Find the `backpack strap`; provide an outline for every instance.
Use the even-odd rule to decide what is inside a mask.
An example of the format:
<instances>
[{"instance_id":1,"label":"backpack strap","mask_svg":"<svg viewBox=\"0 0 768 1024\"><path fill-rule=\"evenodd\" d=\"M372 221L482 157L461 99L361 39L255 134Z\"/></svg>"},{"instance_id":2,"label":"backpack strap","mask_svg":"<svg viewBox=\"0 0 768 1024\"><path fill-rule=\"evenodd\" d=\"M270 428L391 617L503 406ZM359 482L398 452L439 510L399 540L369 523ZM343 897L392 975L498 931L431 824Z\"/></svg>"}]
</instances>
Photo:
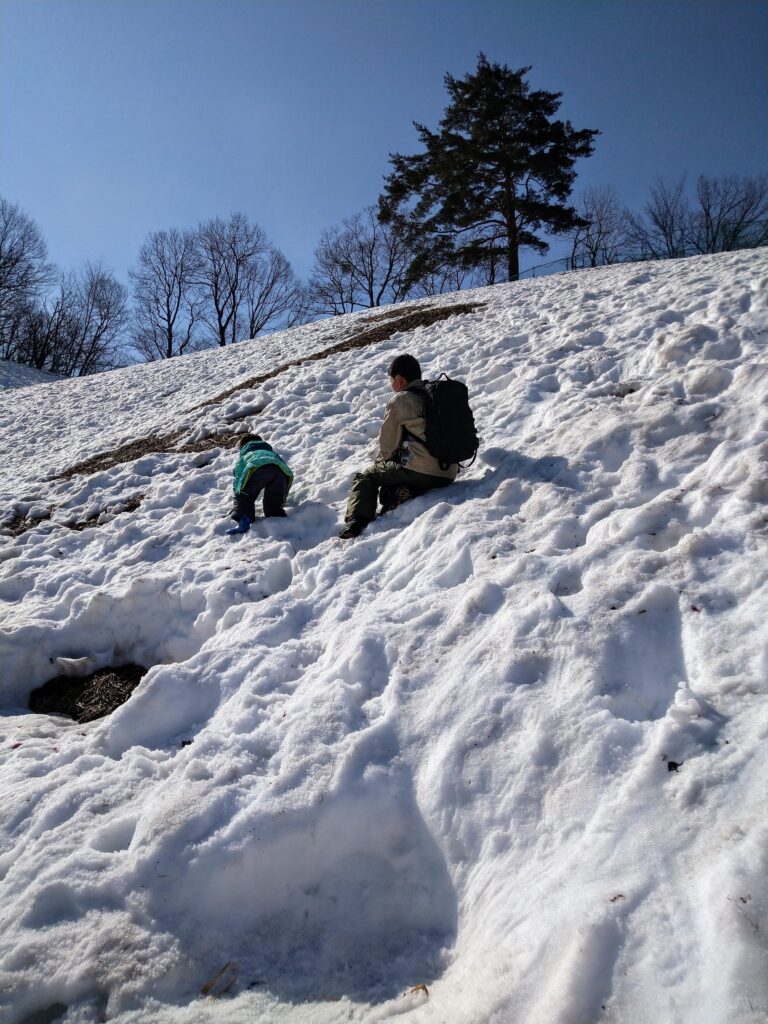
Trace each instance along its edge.
<instances>
[{"instance_id":1,"label":"backpack strap","mask_svg":"<svg viewBox=\"0 0 768 1024\"><path fill-rule=\"evenodd\" d=\"M425 381L421 380L408 384L404 390L423 398L424 400L424 413L426 416L426 409L427 393ZM402 426L403 440L413 439L424 446L425 440L410 432L405 426Z\"/></svg>"}]
</instances>

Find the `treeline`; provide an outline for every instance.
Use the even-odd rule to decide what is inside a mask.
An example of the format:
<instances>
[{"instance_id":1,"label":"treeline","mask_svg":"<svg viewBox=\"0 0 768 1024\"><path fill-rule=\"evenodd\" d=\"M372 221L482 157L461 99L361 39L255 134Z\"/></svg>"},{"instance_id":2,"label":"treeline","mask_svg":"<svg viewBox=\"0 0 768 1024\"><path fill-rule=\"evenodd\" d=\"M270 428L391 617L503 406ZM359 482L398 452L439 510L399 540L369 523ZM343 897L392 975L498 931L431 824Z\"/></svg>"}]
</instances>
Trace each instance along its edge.
<instances>
[{"instance_id":1,"label":"treeline","mask_svg":"<svg viewBox=\"0 0 768 1024\"><path fill-rule=\"evenodd\" d=\"M575 266L596 266L634 260L674 258L752 248L768 244L768 175L753 178L733 176L717 178L700 176L691 192L687 189L685 176L672 184L658 178L650 190L650 197L640 212L633 212L623 207L613 186L593 187L585 190L580 199L577 212L584 223L572 233L572 259Z\"/></svg>"},{"instance_id":2,"label":"treeline","mask_svg":"<svg viewBox=\"0 0 768 1024\"><path fill-rule=\"evenodd\" d=\"M0 198L0 357L65 376L79 376L119 366L137 360L155 360L252 337L275 326L289 326L307 317L305 289L294 274L288 260L269 241L262 229L237 212L227 220L217 218L203 222L194 230L165 230L149 233L141 247L126 287L101 265L88 263L78 272L62 273L47 261L47 247L38 226L16 205Z\"/></svg>"},{"instance_id":3,"label":"treeline","mask_svg":"<svg viewBox=\"0 0 768 1024\"><path fill-rule=\"evenodd\" d=\"M63 273L48 261L45 239L35 222L16 205L0 197L0 357L64 376L81 376L137 361L153 361L252 338L268 331L365 308L486 283L487 275L456 266L433 267L416 279L407 277L414 254L398 226L380 223L373 205L323 233L315 251L314 266L308 281L299 280L285 255L268 239L262 228L240 213L203 222L194 229L166 229L148 234L129 273L127 287L101 264L87 263L79 271Z\"/></svg>"},{"instance_id":4,"label":"treeline","mask_svg":"<svg viewBox=\"0 0 768 1024\"><path fill-rule=\"evenodd\" d=\"M598 130L578 128L556 117L562 94L530 89L527 67L514 70L479 56L476 70L460 79L444 76L449 102L436 130L416 123L421 152L390 155L391 168L377 202L320 235L308 281L299 281L285 255L243 213L204 221L195 228L150 232L141 247L126 287L101 265L88 263L78 272L61 273L48 262L45 241L36 224L16 205L0 199L0 356L68 377L87 374L139 360L165 359L215 345L224 346L278 328L402 300L519 279L521 250L544 255L553 236L571 240L570 266L595 266L632 259L665 258L723 251L768 244L768 177L700 178L690 191L684 179L672 184L657 180L643 209L635 213L621 206L615 187L590 188L572 203L576 161L592 155Z\"/></svg>"},{"instance_id":5,"label":"treeline","mask_svg":"<svg viewBox=\"0 0 768 1024\"><path fill-rule=\"evenodd\" d=\"M36 224L14 204L0 198L0 357L65 376L73 376L96 372L119 364L129 319L125 289L99 265L86 264L81 271L63 274L48 262L45 242Z\"/></svg>"}]
</instances>

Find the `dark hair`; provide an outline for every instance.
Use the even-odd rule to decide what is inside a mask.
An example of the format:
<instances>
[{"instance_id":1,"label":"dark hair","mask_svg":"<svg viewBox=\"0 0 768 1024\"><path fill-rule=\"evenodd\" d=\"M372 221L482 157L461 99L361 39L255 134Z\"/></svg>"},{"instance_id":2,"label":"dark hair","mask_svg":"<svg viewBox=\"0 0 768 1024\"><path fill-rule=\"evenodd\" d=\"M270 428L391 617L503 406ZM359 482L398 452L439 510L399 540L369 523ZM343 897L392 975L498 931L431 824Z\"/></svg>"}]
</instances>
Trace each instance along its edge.
<instances>
[{"instance_id":1,"label":"dark hair","mask_svg":"<svg viewBox=\"0 0 768 1024\"><path fill-rule=\"evenodd\" d=\"M263 441L263 439L260 435L253 433L245 433L240 440L239 444L240 450L248 443L254 441Z\"/></svg>"},{"instance_id":2,"label":"dark hair","mask_svg":"<svg viewBox=\"0 0 768 1024\"><path fill-rule=\"evenodd\" d=\"M410 383L421 378L421 369L418 360L410 354L402 354L395 357L392 361L389 367L388 372L389 377L393 378L398 375L402 376Z\"/></svg>"}]
</instances>

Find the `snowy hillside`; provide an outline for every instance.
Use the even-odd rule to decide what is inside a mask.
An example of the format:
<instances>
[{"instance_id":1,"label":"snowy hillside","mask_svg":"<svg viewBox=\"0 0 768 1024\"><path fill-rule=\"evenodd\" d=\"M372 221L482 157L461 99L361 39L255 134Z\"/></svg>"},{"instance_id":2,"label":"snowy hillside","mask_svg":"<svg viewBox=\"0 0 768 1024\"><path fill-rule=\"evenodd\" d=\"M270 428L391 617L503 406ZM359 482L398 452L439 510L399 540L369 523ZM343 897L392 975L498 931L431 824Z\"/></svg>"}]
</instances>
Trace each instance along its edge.
<instances>
[{"instance_id":1,"label":"snowy hillside","mask_svg":"<svg viewBox=\"0 0 768 1024\"><path fill-rule=\"evenodd\" d=\"M220 351L5 394L2 406L0 617L0 1018L14 1024L117 1022L124 1024L410 1022L420 1024L743 1024L768 1020L768 507L768 250L609 268L459 294L328 321ZM356 541L337 540L351 476L369 461L389 389L385 366L402 350L418 356L428 377L443 371L467 380L483 444L478 461L449 489L424 496L379 519ZM296 471L285 520L258 523L244 539L225 537L237 430L262 432ZM28 711L30 692L54 676L128 663L149 669L130 699L109 716L86 724Z\"/></svg>"},{"instance_id":2,"label":"snowy hillside","mask_svg":"<svg viewBox=\"0 0 768 1024\"><path fill-rule=\"evenodd\" d=\"M57 375L19 364L9 360L0 359L0 391L4 389L22 387L61 380Z\"/></svg>"}]
</instances>

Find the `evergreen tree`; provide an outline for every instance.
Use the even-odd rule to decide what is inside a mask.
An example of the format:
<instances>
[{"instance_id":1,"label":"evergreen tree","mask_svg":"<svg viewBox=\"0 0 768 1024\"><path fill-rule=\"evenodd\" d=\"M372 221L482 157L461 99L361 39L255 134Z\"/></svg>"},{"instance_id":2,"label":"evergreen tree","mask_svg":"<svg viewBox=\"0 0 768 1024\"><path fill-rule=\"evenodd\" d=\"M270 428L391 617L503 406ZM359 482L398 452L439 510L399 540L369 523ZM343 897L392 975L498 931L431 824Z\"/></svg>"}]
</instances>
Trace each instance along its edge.
<instances>
[{"instance_id":1,"label":"evergreen tree","mask_svg":"<svg viewBox=\"0 0 768 1024\"><path fill-rule=\"evenodd\" d=\"M569 121L554 120L562 94L531 89L525 78L531 67L513 70L479 55L477 70L460 80L447 73L444 81L451 100L436 132L414 122L425 151L411 156L390 155L393 170L386 179L384 192L379 201L382 222L398 221L408 232L417 253L410 272L415 279L435 264L452 263L466 268L502 264L510 281L519 276L519 251L523 246L544 254L549 247L539 233L565 234L584 223L567 201L574 183L576 159L591 155L597 130L575 130Z\"/></svg>"}]
</instances>

